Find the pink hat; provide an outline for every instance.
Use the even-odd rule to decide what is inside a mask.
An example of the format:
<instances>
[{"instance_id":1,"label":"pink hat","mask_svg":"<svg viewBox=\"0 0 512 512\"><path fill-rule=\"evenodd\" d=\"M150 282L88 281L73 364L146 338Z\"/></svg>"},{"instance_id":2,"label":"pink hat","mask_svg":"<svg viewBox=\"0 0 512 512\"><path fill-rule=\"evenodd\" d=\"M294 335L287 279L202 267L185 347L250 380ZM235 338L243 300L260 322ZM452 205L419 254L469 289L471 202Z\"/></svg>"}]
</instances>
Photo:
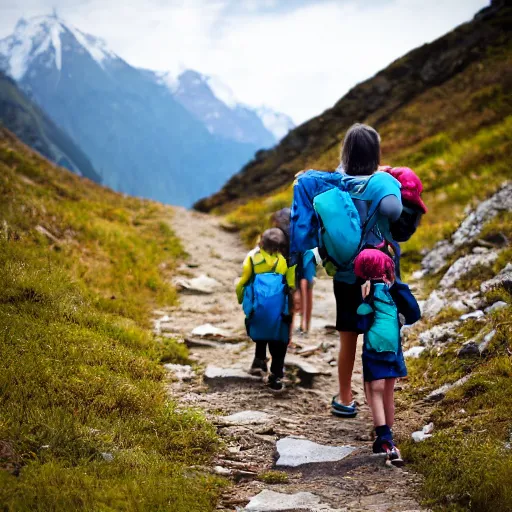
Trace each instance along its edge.
<instances>
[{"instance_id":1,"label":"pink hat","mask_svg":"<svg viewBox=\"0 0 512 512\"><path fill-rule=\"evenodd\" d=\"M396 168L386 167L381 169L390 174L401 183L401 192L402 198L418 206L426 214L428 209L421 198L421 194L423 190L423 186L421 180L412 169L405 167L398 167Z\"/></svg>"}]
</instances>

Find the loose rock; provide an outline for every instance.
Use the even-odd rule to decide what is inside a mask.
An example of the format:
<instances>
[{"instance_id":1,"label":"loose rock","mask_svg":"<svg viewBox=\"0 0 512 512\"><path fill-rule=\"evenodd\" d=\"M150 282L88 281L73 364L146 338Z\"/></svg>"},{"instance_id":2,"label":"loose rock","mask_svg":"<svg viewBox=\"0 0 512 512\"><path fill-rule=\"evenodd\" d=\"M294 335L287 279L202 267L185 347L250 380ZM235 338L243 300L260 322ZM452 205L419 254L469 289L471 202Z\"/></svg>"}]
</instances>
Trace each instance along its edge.
<instances>
[{"instance_id":1,"label":"loose rock","mask_svg":"<svg viewBox=\"0 0 512 512\"><path fill-rule=\"evenodd\" d=\"M203 274L199 276L191 279L180 279L176 280L175 284L178 289L191 293L202 294L212 294L219 288L220 284L218 281L206 275Z\"/></svg>"},{"instance_id":2,"label":"loose rock","mask_svg":"<svg viewBox=\"0 0 512 512\"><path fill-rule=\"evenodd\" d=\"M481 284L480 289L482 293L486 293L490 290L499 286L504 286L508 290L512 290L512 263L508 263L505 268L500 271L498 275L491 279Z\"/></svg>"},{"instance_id":3,"label":"loose rock","mask_svg":"<svg viewBox=\"0 0 512 512\"><path fill-rule=\"evenodd\" d=\"M484 312L481 310L477 310L475 311L461 315L459 319L463 321L470 319L477 319L481 318L485 316Z\"/></svg>"},{"instance_id":4,"label":"loose rock","mask_svg":"<svg viewBox=\"0 0 512 512\"><path fill-rule=\"evenodd\" d=\"M174 377L175 377L180 381L189 381L194 377L195 373L190 365L184 365L174 364L168 363L170 364L164 364L164 368L172 373Z\"/></svg>"},{"instance_id":5,"label":"loose rock","mask_svg":"<svg viewBox=\"0 0 512 512\"><path fill-rule=\"evenodd\" d=\"M508 304L504 301L498 301L496 302L490 306L489 306L483 311L487 314L489 314L495 311L497 311L503 308L508 306Z\"/></svg>"}]
</instances>

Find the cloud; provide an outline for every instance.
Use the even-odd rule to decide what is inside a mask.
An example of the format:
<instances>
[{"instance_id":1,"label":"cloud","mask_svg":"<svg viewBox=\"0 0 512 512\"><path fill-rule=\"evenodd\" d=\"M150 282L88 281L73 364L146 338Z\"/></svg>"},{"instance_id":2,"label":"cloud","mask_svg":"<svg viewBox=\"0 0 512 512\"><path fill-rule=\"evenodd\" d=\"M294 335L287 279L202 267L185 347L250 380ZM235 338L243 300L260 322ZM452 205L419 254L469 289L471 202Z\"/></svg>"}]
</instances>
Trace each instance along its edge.
<instances>
[{"instance_id":1,"label":"cloud","mask_svg":"<svg viewBox=\"0 0 512 512\"><path fill-rule=\"evenodd\" d=\"M350 87L372 75L413 48L440 36L462 22L469 20L476 11L488 4L488 0L446 0L442 2L427 2L420 0L288 0L24 0L4 0L1 8L0 35L8 35L19 17L48 13L55 5L61 17L83 30L103 38L115 52L133 65L158 70L177 69L182 64L207 74L217 75L233 89L240 100L253 105L266 104L290 114L298 123L318 114L335 103Z\"/></svg>"}]
</instances>

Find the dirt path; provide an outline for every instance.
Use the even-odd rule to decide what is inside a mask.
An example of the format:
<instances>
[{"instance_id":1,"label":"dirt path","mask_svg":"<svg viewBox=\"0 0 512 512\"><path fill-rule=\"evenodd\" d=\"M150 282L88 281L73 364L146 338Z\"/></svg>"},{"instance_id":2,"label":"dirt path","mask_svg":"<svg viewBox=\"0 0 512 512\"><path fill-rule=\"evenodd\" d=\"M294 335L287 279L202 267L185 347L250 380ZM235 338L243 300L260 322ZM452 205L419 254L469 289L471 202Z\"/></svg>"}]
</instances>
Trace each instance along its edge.
<instances>
[{"instance_id":1,"label":"dirt path","mask_svg":"<svg viewBox=\"0 0 512 512\"><path fill-rule=\"evenodd\" d=\"M412 511L421 509L415 497L417 477L406 470L386 466L382 459L371 456L370 443L372 427L368 408L364 403L360 357L357 357L354 384L356 397L361 405L357 419L341 420L330 415L329 401L336 391L336 375L335 360L338 336L324 327L336 320L331 280L321 279L316 284L312 333L308 339L296 338L296 342L304 347L317 348L307 358L290 349L287 368L287 391L277 397L267 390L261 381L252 379L243 372L249 368L253 355L253 344L245 338L242 312L235 299L233 284L239 273L246 251L236 235L220 229L219 219L178 208L172 225L190 255L190 260L181 269L180 279L191 279L204 275L216 279L216 283L203 279L199 284L207 293L191 290L182 290L180 307L156 312L155 328L167 336L176 335L185 340L198 366L194 377L172 382L171 393L186 405L199 407L213 420L226 445L215 461L212 470L231 477L234 485L226 491L218 508L225 511L246 510L259 511L287 510L316 511ZM324 445L355 448L349 455L336 461L307 463L294 467L276 467L277 452L276 442L290 436L302 438ZM222 330L219 336L203 336L191 335L193 328L209 323ZM256 411L267 414L239 416L226 420L222 417L243 411ZM314 379L310 388L300 384L298 375ZM290 455L297 456L305 448L292 446ZM305 363L311 364L302 373L297 369ZM288 494L305 493L294 497L267 492ZM281 471L276 475L268 472L273 469ZM279 445L280 456L286 447ZM188 287L194 283L180 283Z\"/></svg>"}]
</instances>

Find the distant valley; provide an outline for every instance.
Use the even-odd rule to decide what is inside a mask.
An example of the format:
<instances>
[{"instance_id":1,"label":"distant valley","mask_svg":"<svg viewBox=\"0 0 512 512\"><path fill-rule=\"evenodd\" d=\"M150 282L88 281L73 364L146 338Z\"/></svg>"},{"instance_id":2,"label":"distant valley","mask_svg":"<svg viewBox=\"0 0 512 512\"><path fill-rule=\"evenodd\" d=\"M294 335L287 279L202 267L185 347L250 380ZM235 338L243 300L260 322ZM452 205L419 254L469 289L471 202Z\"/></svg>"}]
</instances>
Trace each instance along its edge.
<instances>
[{"instance_id":1,"label":"distant valley","mask_svg":"<svg viewBox=\"0 0 512 512\"><path fill-rule=\"evenodd\" d=\"M134 68L108 48L105 42L66 24L56 16L43 16L19 21L12 35L0 41L0 69L15 81L27 101L36 105L90 162L88 167L58 157L63 152L39 151L56 163L69 162L68 168L121 192L175 204L189 206L195 201L214 192L261 149L271 147L294 126L290 117L264 107L255 108L238 103L227 86L217 79L189 69L176 77L166 73ZM19 119L13 120L14 111L20 113L20 107L10 109L9 122L0 115L0 119L7 127L19 124ZM0 98L8 93L0 91ZM83 171L84 166L93 170Z\"/></svg>"}]
</instances>

